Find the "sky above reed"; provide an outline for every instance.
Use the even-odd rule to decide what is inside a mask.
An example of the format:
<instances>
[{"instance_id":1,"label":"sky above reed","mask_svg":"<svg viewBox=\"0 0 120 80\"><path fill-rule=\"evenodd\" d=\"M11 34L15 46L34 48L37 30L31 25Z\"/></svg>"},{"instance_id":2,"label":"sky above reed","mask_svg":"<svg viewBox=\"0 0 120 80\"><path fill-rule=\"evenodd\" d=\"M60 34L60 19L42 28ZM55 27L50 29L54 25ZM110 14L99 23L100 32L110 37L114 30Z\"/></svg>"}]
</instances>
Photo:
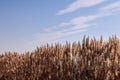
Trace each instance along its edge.
<instances>
[{"instance_id":1,"label":"sky above reed","mask_svg":"<svg viewBox=\"0 0 120 80\"><path fill-rule=\"evenodd\" d=\"M48 43L54 43L56 42L65 43L66 40L71 42L76 41L81 41L84 35L88 36L92 38L94 36L99 39L100 35L104 35L103 36L105 40L110 36L116 34L119 38L120 36L120 1L118 0L0 0L0 53L2 53L6 51L11 51L24 52L29 50L30 51L35 50L36 46L40 46L45 44Z\"/></svg>"}]
</instances>

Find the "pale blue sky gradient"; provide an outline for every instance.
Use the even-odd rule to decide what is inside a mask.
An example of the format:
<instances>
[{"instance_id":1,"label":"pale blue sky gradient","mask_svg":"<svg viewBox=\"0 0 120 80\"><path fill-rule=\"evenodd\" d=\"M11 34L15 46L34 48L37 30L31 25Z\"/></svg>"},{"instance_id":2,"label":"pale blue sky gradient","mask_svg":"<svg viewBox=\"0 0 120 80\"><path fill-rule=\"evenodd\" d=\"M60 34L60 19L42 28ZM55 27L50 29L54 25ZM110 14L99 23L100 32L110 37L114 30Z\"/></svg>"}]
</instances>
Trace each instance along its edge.
<instances>
[{"instance_id":1,"label":"pale blue sky gradient","mask_svg":"<svg viewBox=\"0 0 120 80\"><path fill-rule=\"evenodd\" d=\"M102 34L105 40L106 39L110 36L114 35L115 33L119 38L120 36L120 1L118 0L67 0L0 0L0 53L2 53L6 51L13 51L22 53L20 52L30 51L34 50L37 46L39 46L43 45L47 43L54 43L56 42L65 43L66 40L71 42L76 41L78 41L82 39L84 35L89 36L90 36L90 38L94 37L99 38Z\"/></svg>"}]
</instances>

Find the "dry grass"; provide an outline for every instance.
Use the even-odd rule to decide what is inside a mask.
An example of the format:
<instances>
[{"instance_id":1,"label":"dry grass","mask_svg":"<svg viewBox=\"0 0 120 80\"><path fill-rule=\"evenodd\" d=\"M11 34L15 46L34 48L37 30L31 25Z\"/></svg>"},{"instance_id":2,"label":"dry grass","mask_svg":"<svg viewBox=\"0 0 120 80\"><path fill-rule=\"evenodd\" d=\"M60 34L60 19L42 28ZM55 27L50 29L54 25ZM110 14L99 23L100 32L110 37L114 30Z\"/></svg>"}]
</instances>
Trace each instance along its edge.
<instances>
[{"instance_id":1,"label":"dry grass","mask_svg":"<svg viewBox=\"0 0 120 80\"><path fill-rule=\"evenodd\" d=\"M101 39L97 41L95 38L90 40L89 41L89 37L85 38L84 36L83 41L81 45L80 42L75 42L71 45L67 41L65 45L58 44L52 45L41 46L43 47L38 48L33 52L28 52L23 54L13 53L8 52L0 55L0 80L119 80L120 78L120 49L119 39L114 36L110 38L109 39L107 42L103 42L102 37L101 38Z\"/></svg>"}]
</instances>

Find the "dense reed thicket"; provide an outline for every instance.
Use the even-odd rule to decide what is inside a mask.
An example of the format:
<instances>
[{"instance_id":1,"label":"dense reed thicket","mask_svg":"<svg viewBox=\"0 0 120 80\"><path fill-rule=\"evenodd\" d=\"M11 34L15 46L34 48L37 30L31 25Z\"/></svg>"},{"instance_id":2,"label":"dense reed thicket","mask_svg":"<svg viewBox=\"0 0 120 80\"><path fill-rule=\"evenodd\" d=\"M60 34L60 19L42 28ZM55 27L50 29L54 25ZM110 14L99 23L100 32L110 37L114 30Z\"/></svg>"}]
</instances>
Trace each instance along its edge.
<instances>
[{"instance_id":1,"label":"dense reed thicket","mask_svg":"<svg viewBox=\"0 0 120 80\"><path fill-rule=\"evenodd\" d=\"M119 80L120 78L120 47L119 40L116 36L112 36L108 41L104 42L101 36L100 40L96 40L95 38L91 39L88 38L90 37L85 38L84 36L83 41L80 45L80 42L75 42L71 44L67 42L66 43L65 45L58 44L42 46L43 47L38 48L33 52L28 52L23 54L13 53L7 52L9 53L0 54L0 80Z\"/></svg>"}]
</instances>

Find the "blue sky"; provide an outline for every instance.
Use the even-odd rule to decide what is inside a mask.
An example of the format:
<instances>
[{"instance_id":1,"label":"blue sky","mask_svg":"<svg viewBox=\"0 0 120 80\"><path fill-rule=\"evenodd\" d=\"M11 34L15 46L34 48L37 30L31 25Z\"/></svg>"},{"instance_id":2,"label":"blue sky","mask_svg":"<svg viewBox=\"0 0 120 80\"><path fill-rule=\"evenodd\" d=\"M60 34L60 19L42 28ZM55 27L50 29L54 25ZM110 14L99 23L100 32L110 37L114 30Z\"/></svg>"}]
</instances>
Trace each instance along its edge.
<instances>
[{"instance_id":1,"label":"blue sky","mask_svg":"<svg viewBox=\"0 0 120 80\"><path fill-rule=\"evenodd\" d=\"M0 0L0 53L2 53L6 51L9 51L22 52L35 50L36 46L40 46L45 44L48 43L54 43L56 42L65 43L66 40L71 42L76 41L81 41L84 35L89 36L90 38L94 37L99 38L102 34L105 40L106 39L110 36L114 35L115 33L119 38L120 36L120 1L118 0Z\"/></svg>"}]
</instances>

